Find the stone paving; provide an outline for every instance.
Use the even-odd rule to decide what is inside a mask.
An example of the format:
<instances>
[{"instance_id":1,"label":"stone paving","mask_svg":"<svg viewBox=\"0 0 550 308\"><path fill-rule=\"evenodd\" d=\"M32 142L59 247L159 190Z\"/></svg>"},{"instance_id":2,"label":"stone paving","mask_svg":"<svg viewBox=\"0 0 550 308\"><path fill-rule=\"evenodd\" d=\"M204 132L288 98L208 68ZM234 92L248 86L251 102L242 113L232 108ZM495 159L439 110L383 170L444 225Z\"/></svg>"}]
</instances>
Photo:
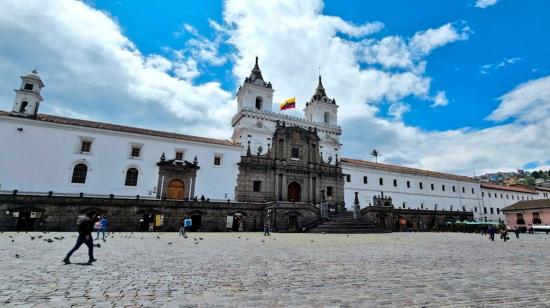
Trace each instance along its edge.
<instances>
[{"instance_id":1,"label":"stone paving","mask_svg":"<svg viewBox=\"0 0 550 308\"><path fill-rule=\"evenodd\" d=\"M174 233L114 233L94 251L98 261L91 266L62 264L62 258L75 242L75 233L0 233L0 306L51 307L181 307L195 306L270 307L294 307L329 306L334 307L419 306L486 306L501 307L550 306L550 235L524 235L517 241L511 233L512 240L506 243L499 241L492 242L478 234L426 233L407 233L352 235L318 234L276 234L264 238L261 233L194 233L186 241ZM71 259L72 263L88 261L84 245Z\"/></svg>"}]
</instances>

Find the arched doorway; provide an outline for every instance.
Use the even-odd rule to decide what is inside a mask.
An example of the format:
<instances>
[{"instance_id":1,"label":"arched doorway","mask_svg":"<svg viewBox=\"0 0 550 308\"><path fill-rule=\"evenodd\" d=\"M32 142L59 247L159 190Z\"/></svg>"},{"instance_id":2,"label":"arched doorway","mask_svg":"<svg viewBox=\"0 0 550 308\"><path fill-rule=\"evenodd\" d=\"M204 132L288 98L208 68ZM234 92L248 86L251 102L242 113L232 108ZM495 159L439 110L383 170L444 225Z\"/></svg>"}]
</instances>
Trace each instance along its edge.
<instances>
[{"instance_id":1,"label":"arched doorway","mask_svg":"<svg viewBox=\"0 0 550 308\"><path fill-rule=\"evenodd\" d=\"M291 182L288 186L288 196L287 201L294 202L300 202L301 200L301 187L299 183L295 182Z\"/></svg>"},{"instance_id":2,"label":"arched doorway","mask_svg":"<svg viewBox=\"0 0 550 308\"><path fill-rule=\"evenodd\" d=\"M184 199L184 183L180 180L177 179L170 181L168 185L166 195L167 199L171 199L182 200Z\"/></svg>"}]
</instances>

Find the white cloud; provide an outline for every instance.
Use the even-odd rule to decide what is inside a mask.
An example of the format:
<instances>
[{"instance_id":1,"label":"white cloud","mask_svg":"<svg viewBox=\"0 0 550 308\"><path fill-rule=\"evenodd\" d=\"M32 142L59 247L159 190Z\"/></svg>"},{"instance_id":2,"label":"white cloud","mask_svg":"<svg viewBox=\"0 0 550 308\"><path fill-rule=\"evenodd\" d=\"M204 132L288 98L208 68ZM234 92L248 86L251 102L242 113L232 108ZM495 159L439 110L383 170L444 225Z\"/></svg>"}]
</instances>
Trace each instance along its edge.
<instances>
[{"instance_id":1,"label":"white cloud","mask_svg":"<svg viewBox=\"0 0 550 308\"><path fill-rule=\"evenodd\" d=\"M458 29L450 23L448 23L436 29L428 29L428 30L416 33L411 40L410 45L412 49L421 54L429 54L434 49L459 40L467 40L472 32L468 25L462 25L462 29Z\"/></svg>"},{"instance_id":2,"label":"white cloud","mask_svg":"<svg viewBox=\"0 0 550 308\"><path fill-rule=\"evenodd\" d=\"M329 96L336 98L339 105L339 120L343 130L342 140L344 156L369 159L370 149L375 148L383 153L386 161L411 166L470 175L475 167L477 173L517 168L532 160L548 161L547 149L550 145L550 141L544 133L550 130L550 120L540 120L529 124L514 122L478 130L467 128L443 131L426 131L406 124L399 120L407 109L415 108L402 103L403 98L410 96L432 101L434 107L448 104L445 91L438 91L435 96L430 95L430 77L425 75L425 67L428 61L427 56L437 48L453 42L467 39L472 32L468 26L462 23L448 23L435 28L419 31L410 38L394 35L383 37L377 39L367 36L361 39L349 40L337 35L338 30L323 17L321 3L317 1L301 1L299 7L286 2L254 2L228 1L224 16L228 26L229 40L238 51L234 72L239 81L249 74L255 55L260 56L260 64L265 78L273 83L277 100L296 95L300 106L310 97L316 85L317 66L322 66L324 84ZM379 111L377 105L382 102L391 103L388 113L394 119L384 119L376 115Z\"/></svg>"},{"instance_id":3,"label":"white cloud","mask_svg":"<svg viewBox=\"0 0 550 308\"><path fill-rule=\"evenodd\" d=\"M522 60L522 58L520 57L514 57L510 58L504 58L503 60L496 64L488 64L482 65L480 69L480 73L484 75L491 73L493 71L495 71L505 67L509 65L513 65Z\"/></svg>"},{"instance_id":4,"label":"white cloud","mask_svg":"<svg viewBox=\"0 0 550 308\"><path fill-rule=\"evenodd\" d=\"M471 32L467 26L450 23L436 28L419 31L410 38L394 35L374 39L368 35L382 28L380 23L370 21L357 26L340 18L323 15L321 2L316 0L267 2L263 1L226 1L222 22L209 21L211 26L219 34L210 40L187 28L192 40L183 50L167 49L165 55L143 55L109 16L78 1L21 1L3 2L0 11L0 37L7 42L0 51L0 85L8 85L0 94L3 109L9 109L13 95L10 89L18 85L17 76L37 66L46 84L42 111L114 122L223 138L230 137L230 119L236 109L233 94L223 89L218 82L195 82L206 65L220 65L216 58L234 59L233 72L239 84L250 73L255 55L260 56L260 65L266 79L271 81L275 89L275 102L297 95L299 108L313 95L317 80L317 67L322 66L324 84L330 97L336 98L339 108L339 120L343 128L343 151L346 156L368 159L371 148L378 148L387 162L470 175L473 167L477 173L517 168L530 161L548 161L550 121L548 77L530 81L502 96L500 105L488 118L497 121L508 119L507 124L478 130L467 128L444 131L427 131L402 123L402 114L415 107L405 104L402 99L412 96L440 105L447 101L444 90L434 95L425 68L434 49L467 38ZM377 117L379 103L389 103L391 119ZM218 49L226 38L237 54L220 55Z\"/></svg>"},{"instance_id":5,"label":"white cloud","mask_svg":"<svg viewBox=\"0 0 550 308\"><path fill-rule=\"evenodd\" d=\"M410 105L407 104L402 102L399 102L391 104L388 110L388 114L390 115L396 120L400 121L402 118L403 114L409 111L410 111Z\"/></svg>"},{"instance_id":6,"label":"white cloud","mask_svg":"<svg viewBox=\"0 0 550 308\"><path fill-rule=\"evenodd\" d=\"M358 26L345 21L338 17L322 15L322 2L315 0L308 0L294 6L292 1L273 2L251 1L245 3L238 1L227 1L224 13L225 31L229 37L229 42L238 50L233 71L239 81L249 74L254 57L260 56L260 66L264 72L264 77L273 83L276 90L274 100L278 101L290 96L296 96L299 110L313 94L316 83L317 68L321 65L323 74L327 81L325 85L330 96L334 97L346 107L338 109L340 120L358 115L371 115L377 110L366 103L376 104L386 101L397 102L408 96L415 96L423 100L430 100L430 87L431 79L425 75L425 58L432 50L455 41L467 39L471 30L463 23L455 24L449 23L434 29L419 31L409 39L398 36L387 36L379 39L369 38L369 34L382 28L382 24L376 21L368 22ZM347 39L337 34L343 32L357 39ZM363 64L382 65L381 70L375 66L363 67Z\"/></svg>"},{"instance_id":7,"label":"white cloud","mask_svg":"<svg viewBox=\"0 0 550 308\"><path fill-rule=\"evenodd\" d=\"M445 91L439 91L433 99L433 104L430 106L433 108L441 106L446 106L448 103L448 99L447 99Z\"/></svg>"},{"instance_id":8,"label":"white cloud","mask_svg":"<svg viewBox=\"0 0 550 308\"><path fill-rule=\"evenodd\" d=\"M500 97L501 102L498 108L492 112L488 119L496 121L500 121L512 118L527 122L533 122L550 118L550 76L546 76L541 78L529 81L520 85L513 90Z\"/></svg>"},{"instance_id":9,"label":"white cloud","mask_svg":"<svg viewBox=\"0 0 550 308\"><path fill-rule=\"evenodd\" d=\"M499 0L477 0L475 6L483 9L496 4Z\"/></svg>"},{"instance_id":10,"label":"white cloud","mask_svg":"<svg viewBox=\"0 0 550 308\"><path fill-rule=\"evenodd\" d=\"M119 25L103 12L94 9L79 1L53 0L34 1L24 0L3 2L0 9L0 36L11 43L0 50L0 84L7 85L11 88L18 84L18 76L36 66L47 84L42 94L45 98L40 111L64 115L75 115L88 114L92 119L146 126L152 124L156 128L172 130L170 123L178 123L184 132L229 137L231 128L227 121L234 109L231 99L233 95L221 88L221 84L214 82L195 83L194 78L198 76L197 61L216 63L214 48L206 39L197 36L192 43L190 55L174 53L170 58L160 55L143 55L139 50L121 31ZM0 96L5 103L11 101L10 92L3 89ZM205 129L196 123L209 123L210 129ZM198 34L189 26L183 25L190 33ZM155 117L143 116L154 113ZM1 109L9 109L8 104Z\"/></svg>"},{"instance_id":11,"label":"white cloud","mask_svg":"<svg viewBox=\"0 0 550 308\"><path fill-rule=\"evenodd\" d=\"M471 32L470 28L463 22L454 24L450 23L445 24L440 27L417 32L410 38L406 38L398 36L388 36L378 40L371 39L362 41L360 48L358 48L359 59L369 64L380 64L386 68L401 68L415 71L421 75L424 71L425 61L422 60L435 49L456 41L468 39Z\"/></svg>"}]
</instances>

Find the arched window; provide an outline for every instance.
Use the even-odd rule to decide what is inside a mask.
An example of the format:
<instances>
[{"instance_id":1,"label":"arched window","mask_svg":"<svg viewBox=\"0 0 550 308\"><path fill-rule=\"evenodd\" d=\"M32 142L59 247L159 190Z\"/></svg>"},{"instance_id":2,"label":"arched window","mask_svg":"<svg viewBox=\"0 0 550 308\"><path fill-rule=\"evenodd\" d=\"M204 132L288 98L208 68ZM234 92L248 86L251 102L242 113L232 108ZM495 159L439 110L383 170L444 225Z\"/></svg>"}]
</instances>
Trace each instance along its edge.
<instances>
[{"instance_id":1,"label":"arched window","mask_svg":"<svg viewBox=\"0 0 550 308\"><path fill-rule=\"evenodd\" d=\"M138 170L135 168L129 168L126 173L125 184L125 186L137 186L138 176Z\"/></svg>"},{"instance_id":2,"label":"arched window","mask_svg":"<svg viewBox=\"0 0 550 308\"><path fill-rule=\"evenodd\" d=\"M327 123L327 125L330 121L330 116L329 112L325 112L324 115L324 123Z\"/></svg>"},{"instance_id":3,"label":"arched window","mask_svg":"<svg viewBox=\"0 0 550 308\"><path fill-rule=\"evenodd\" d=\"M71 183L85 183L87 174L87 169L88 169L86 165L82 163L78 163L80 164L75 165L73 170Z\"/></svg>"},{"instance_id":4,"label":"arched window","mask_svg":"<svg viewBox=\"0 0 550 308\"><path fill-rule=\"evenodd\" d=\"M261 110L262 106L262 102L263 100L261 96L257 96L256 99L255 103L255 107L257 110Z\"/></svg>"},{"instance_id":5,"label":"arched window","mask_svg":"<svg viewBox=\"0 0 550 308\"><path fill-rule=\"evenodd\" d=\"M27 101L23 101L21 104L19 112L22 113L24 113L26 110L26 106L27 108L28 103Z\"/></svg>"}]
</instances>

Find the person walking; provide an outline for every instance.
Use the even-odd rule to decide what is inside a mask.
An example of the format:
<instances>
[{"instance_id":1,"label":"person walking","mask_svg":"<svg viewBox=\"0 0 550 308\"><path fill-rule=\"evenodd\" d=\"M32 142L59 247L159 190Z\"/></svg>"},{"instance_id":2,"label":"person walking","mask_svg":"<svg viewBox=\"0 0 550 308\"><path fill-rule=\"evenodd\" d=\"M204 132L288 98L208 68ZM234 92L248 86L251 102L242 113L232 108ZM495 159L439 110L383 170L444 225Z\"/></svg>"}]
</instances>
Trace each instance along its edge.
<instances>
[{"instance_id":1,"label":"person walking","mask_svg":"<svg viewBox=\"0 0 550 308\"><path fill-rule=\"evenodd\" d=\"M93 257L93 238L91 234L93 230L95 223L97 219L95 212L89 212L86 216L86 218L81 221L78 227L78 232L79 234L75 245L67 254L63 261L66 264L70 264L70 258L73 253L80 248L81 245L84 244L88 247L88 253L89 259L87 264L91 264L98 260Z\"/></svg>"},{"instance_id":2,"label":"person walking","mask_svg":"<svg viewBox=\"0 0 550 308\"><path fill-rule=\"evenodd\" d=\"M187 238L187 237L185 229L185 221L187 218L187 216L185 216L181 223L179 231L180 234L184 239Z\"/></svg>"},{"instance_id":3,"label":"person walking","mask_svg":"<svg viewBox=\"0 0 550 308\"><path fill-rule=\"evenodd\" d=\"M518 239L519 241L520 235L520 231L517 225L514 230L514 232L517 240Z\"/></svg>"},{"instance_id":4,"label":"person walking","mask_svg":"<svg viewBox=\"0 0 550 308\"><path fill-rule=\"evenodd\" d=\"M190 217L186 216L183 223L184 223L184 238L187 238L187 234L190 229L192 226L192 219Z\"/></svg>"},{"instance_id":5,"label":"person walking","mask_svg":"<svg viewBox=\"0 0 550 308\"><path fill-rule=\"evenodd\" d=\"M95 240L98 240L99 238L100 233L102 233L102 239L105 243L105 233L107 232L108 228L108 224L109 224L108 220L106 216L103 216L101 220L99 222L99 226Z\"/></svg>"},{"instance_id":6,"label":"person walking","mask_svg":"<svg viewBox=\"0 0 550 308\"><path fill-rule=\"evenodd\" d=\"M495 229L491 224L488 228L488 230L489 236L491 241L494 241L495 235Z\"/></svg>"},{"instance_id":7,"label":"person walking","mask_svg":"<svg viewBox=\"0 0 550 308\"><path fill-rule=\"evenodd\" d=\"M269 215L265 218L264 223L264 236L270 236L270 228L271 222L270 224L270 219Z\"/></svg>"},{"instance_id":8,"label":"person walking","mask_svg":"<svg viewBox=\"0 0 550 308\"><path fill-rule=\"evenodd\" d=\"M504 227L501 231L501 236L505 243L509 238L508 237L508 231L506 227Z\"/></svg>"}]
</instances>

